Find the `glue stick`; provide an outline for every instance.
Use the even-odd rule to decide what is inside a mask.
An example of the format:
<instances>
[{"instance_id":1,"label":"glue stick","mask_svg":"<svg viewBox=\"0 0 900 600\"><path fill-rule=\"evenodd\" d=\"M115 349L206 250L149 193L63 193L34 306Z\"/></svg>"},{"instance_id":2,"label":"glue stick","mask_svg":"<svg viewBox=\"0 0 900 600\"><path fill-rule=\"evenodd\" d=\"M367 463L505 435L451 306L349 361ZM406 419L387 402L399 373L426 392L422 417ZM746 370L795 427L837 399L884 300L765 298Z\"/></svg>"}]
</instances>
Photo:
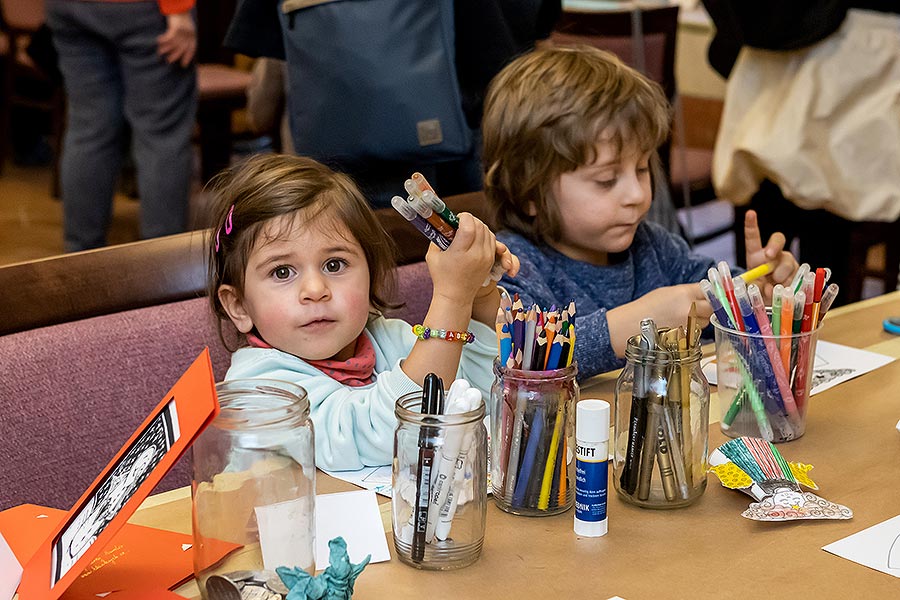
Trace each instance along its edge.
<instances>
[{"instance_id":1,"label":"glue stick","mask_svg":"<svg viewBox=\"0 0 900 600\"><path fill-rule=\"evenodd\" d=\"M592 399L585 399L576 403L576 473L574 530L577 535L587 537L597 537L605 535L608 529L607 512L608 452L610 407L607 401Z\"/></svg>"}]
</instances>

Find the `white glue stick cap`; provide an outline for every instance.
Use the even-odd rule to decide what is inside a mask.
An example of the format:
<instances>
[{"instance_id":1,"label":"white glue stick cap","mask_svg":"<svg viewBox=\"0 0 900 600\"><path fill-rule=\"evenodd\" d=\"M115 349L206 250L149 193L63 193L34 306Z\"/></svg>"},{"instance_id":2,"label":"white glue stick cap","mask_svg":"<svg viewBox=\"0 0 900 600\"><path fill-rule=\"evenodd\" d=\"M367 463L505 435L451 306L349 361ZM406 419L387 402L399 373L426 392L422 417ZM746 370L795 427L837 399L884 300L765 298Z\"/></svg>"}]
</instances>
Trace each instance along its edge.
<instances>
[{"instance_id":1,"label":"white glue stick cap","mask_svg":"<svg viewBox=\"0 0 900 600\"><path fill-rule=\"evenodd\" d=\"M609 403L603 400L593 399L583 399L576 404L576 440L591 443L607 442L609 438L610 407Z\"/></svg>"}]
</instances>

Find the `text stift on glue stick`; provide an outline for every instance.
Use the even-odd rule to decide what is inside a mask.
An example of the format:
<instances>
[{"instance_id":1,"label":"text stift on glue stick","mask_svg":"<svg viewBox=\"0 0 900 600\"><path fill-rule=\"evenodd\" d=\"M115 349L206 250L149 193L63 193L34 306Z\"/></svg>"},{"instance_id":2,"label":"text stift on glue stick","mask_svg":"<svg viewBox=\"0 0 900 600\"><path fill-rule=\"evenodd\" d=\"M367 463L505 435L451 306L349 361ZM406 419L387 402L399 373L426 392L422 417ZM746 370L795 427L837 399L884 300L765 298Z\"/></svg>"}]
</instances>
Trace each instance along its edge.
<instances>
[{"instance_id":1,"label":"text stift on glue stick","mask_svg":"<svg viewBox=\"0 0 900 600\"><path fill-rule=\"evenodd\" d=\"M577 535L587 537L597 537L605 535L608 529L607 510L608 454L610 411L609 402L595 399L583 399L576 404L576 473L574 530Z\"/></svg>"}]
</instances>

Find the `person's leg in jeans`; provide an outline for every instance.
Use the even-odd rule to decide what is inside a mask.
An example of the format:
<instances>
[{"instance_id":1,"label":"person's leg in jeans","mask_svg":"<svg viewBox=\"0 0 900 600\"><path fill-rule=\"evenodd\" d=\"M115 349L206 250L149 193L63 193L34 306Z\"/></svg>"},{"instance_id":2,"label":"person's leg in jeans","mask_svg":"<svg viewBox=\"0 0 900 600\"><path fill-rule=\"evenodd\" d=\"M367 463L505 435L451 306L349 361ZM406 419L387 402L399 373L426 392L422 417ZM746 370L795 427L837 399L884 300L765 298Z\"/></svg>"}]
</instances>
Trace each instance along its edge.
<instances>
[{"instance_id":1,"label":"person's leg in jeans","mask_svg":"<svg viewBox=\"0 0 900 600\"><path fill-rule=\"evenodd\" d=\"M157 38L166 30L165 18L159 12L156 3L117 3L131 26L121 33L118 44L125 88L125 114L133 133L133 147L141 206L141 237L148 238L178 233L187 228L192 162L191 135L195 120L197 100L195 64L186 68L168 64L157 54Z\"/></svg>"},{"instance_id":2,"label":"person's leg in jeans","mask_svg":"<svg viewBox=\"0 0 900 600\"><path fill-rule=\"evenodd\" d=\"M122 132L124 120L122 106L122 84L114 46L96 28L98 20L93 12L101 4L52 0L47 3L48 23L52 30L54 43L57 49L67 97L67 122L61 160L61 186L63 209L64 246L66 251L84 250L105 245L107 228L110 220L114 188L122 157Z\"/></svg>"}]
</instances>

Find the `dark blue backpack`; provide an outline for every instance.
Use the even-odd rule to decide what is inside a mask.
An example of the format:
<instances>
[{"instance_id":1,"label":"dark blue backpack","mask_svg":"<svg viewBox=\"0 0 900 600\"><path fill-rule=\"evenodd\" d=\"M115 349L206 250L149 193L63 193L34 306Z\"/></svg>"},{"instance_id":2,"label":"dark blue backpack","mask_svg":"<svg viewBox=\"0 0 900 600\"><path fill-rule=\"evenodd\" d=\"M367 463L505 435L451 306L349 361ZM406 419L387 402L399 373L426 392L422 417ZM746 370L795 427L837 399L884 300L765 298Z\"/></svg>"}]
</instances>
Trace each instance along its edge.
<instances>
[{"instance_id":1,"label":"dark blue backpack","mask_svg":"<svg viewBox=\"0 0 900 600\"><path fill-rule=\"evenodd\" d=\"M453 0L286 0L280 4L280 19L288 68L287 90L291 130L296 152L327 162L353 166L382 160L430 163L454 159L470 154L473 134L465 122L455 66Z\"/></svg>"}]
</instances>

